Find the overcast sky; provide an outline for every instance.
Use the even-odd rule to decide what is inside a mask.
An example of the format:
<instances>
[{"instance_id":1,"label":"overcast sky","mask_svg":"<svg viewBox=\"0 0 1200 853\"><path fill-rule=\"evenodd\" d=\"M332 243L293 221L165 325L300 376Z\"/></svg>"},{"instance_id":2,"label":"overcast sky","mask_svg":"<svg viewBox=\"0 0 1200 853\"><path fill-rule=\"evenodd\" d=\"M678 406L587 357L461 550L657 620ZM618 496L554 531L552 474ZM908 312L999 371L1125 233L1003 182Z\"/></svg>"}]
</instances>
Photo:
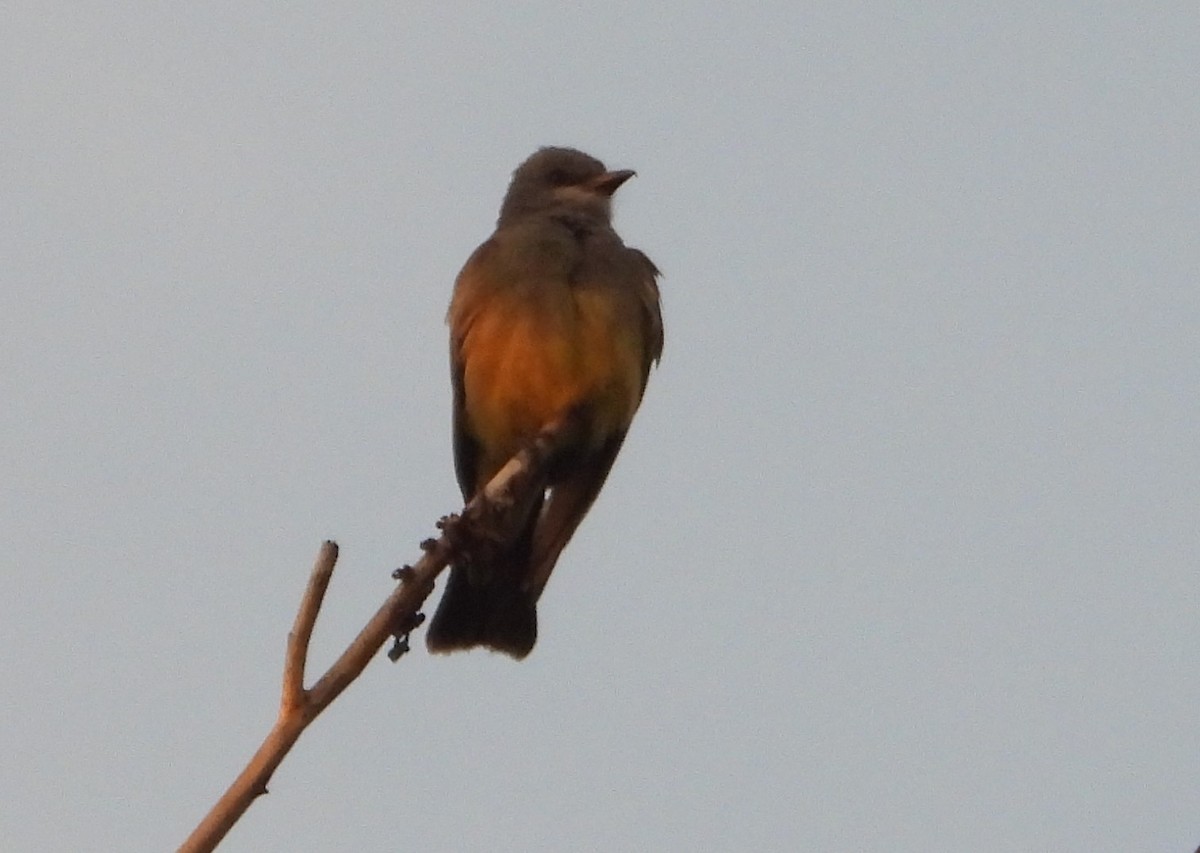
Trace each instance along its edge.
<instances>
[{"instance_id":1,"label":"overcast sky","mask_svg":"<svg viewBox=\"0 0 1200 853\"><path fill-rule=\"evenodd\" d=\"M1004 4L396 3L8 3L0 37L0 571L0 849L7 851L161 851L177 847L249 757L275 717L284 640L320 540L335 537L343 554L313 641L313 669L329 664L392 588L389 575L459 502L451 458L445 309L458 267L490 231L511 170L540 144L574 145L638 176L617 193L616 227L662 267L666 352L604 493L562 559L540 607L541 641L523 664L485 653L376 663L310 728L222 849L232 851L434 850L1191 851L1200 841L1200 95L1200 20L1194 4L1018 2Z\"/></svg>"}]
</instances>

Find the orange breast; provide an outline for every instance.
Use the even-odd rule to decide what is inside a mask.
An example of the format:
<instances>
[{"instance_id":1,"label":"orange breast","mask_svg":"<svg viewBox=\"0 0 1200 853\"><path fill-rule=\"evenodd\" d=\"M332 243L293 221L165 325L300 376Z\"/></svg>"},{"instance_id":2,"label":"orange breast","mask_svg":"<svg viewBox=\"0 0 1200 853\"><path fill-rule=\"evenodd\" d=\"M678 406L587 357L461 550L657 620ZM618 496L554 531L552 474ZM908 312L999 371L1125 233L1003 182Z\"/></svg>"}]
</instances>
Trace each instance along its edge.
<instances>
[{"instance_id":1,"label":"orange breast","mask_svg":"<svg viewBox=\"0 0 1200 853\"><path fill-rule=\"evenodd\" d=\"M576 404L587 403L592 416L589 443L596 446L617 432L627 429L640 400L643 358L638 330L620 324L619 293L605 289L572 289L562 285L540 293L493 295L487 306L475 313L461 347L467 416L473 432L483 445L491 467L500 465L541 428L562 416Z\"/></svg>"}]
</instances>

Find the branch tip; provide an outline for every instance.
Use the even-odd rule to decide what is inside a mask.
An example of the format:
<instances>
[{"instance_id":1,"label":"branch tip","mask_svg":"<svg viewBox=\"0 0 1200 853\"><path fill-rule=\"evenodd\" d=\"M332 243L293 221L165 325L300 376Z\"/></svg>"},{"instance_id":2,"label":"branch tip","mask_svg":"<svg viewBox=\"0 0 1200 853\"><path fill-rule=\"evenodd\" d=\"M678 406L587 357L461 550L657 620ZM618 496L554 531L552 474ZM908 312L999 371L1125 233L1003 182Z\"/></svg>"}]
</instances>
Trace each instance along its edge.
<instances>
[{"instance_id":1,"label":"branch tip","mask_svg":"<svg viewBox=\"0 0 1200 853\"><path fill-rule=\"evenodd\" d=\"M307 701L304 688L304 679L308 647L315 624L336 564L339 547L331 540L326 540L322 545L312 570L291 631L288 636L281 701L281 708L285 711L290 711L303 707Z\"/></svg>"}]
</instances>

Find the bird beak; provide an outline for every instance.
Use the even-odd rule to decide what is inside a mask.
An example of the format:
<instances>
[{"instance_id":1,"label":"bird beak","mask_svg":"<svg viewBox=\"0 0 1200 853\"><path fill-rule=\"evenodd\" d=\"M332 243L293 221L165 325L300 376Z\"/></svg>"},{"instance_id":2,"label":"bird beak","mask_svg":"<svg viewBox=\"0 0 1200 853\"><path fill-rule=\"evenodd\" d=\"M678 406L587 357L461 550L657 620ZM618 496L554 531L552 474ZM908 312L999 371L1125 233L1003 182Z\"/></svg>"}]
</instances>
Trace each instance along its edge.
<instances>
[{"instance_id":1,"label":"bird beak","mask_svg":"<svg viewBox=\"0 0 1200 853\"><path fill-rule=\"evenodd\" d=\"M614 170L602 174L586 182L585 187L603 196L611 197L621 185L637 173L632 170Z\"/></svg>"}]
</instances>

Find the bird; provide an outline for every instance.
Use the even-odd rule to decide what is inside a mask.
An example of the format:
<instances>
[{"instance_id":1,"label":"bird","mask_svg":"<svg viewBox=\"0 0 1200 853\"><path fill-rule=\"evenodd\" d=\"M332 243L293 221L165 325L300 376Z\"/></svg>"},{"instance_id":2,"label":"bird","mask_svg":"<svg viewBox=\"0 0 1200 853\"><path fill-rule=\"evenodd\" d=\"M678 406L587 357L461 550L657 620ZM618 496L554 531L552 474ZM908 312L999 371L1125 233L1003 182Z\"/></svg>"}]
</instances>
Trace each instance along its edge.
<instances>
[{"instance_id":1,"label":"bird","mask_svg":"<svg viewBox=\"0 0 1200 853\"><path fill-rule=\"evenodd\" d=\"M483 647L519 660L527 656L537 640L537 604L555 564L604 484L644 394L651 366L658 364L664 344L657 266L642 251L625 245L612 226L612 196L636 172L607 169L601 161L572 147L542 147L515 168L492 235L472 253L456 279L447 317L449 325L455 472L464 500L469 502L516 452L545 428L570 415L578 427L549 465L545 488L537 493L513 540L492 553L457 558L425 638L428 649L436 654Z\"/></svg>"}]
</instances>

